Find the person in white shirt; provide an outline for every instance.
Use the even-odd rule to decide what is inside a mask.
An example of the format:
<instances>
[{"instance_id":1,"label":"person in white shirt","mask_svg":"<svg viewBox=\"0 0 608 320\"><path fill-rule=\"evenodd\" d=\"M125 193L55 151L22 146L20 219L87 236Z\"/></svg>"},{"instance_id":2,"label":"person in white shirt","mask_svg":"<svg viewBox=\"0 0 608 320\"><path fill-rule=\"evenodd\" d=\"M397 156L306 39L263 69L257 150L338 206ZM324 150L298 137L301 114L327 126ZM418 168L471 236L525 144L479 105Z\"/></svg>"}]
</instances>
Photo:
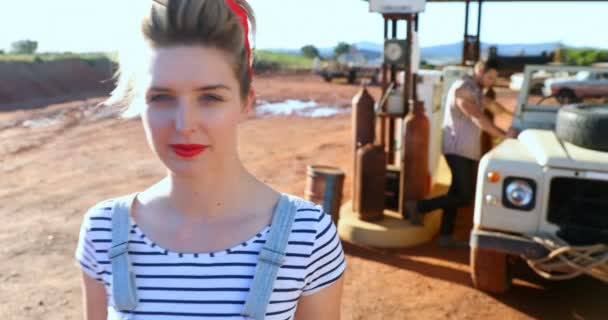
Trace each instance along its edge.
<instances>
[{"instance_id":1,"label":"person in white shirt","mask_svg":"<svg viewBox=\"0 0 608 320\"><path fill-rule=\"evenodd\" d=\"M447 194L430 199L406 202L406 217L412 220L413 224L422 224L421 215L439 209L443 209L441 228L438 242L442 246L466 246L465 242L460 242L453 238L454 222L458 208L468 205L473 199L477 165L482 155L481 140L481 132L486 132L492 136L501 138L514 137L517 133L512 129L504 131L496 126L493 122L483 111L483 90L492 87L498 76L496 63L492 61L480 61L474 66L474 76L467 75L453 84L448 93L446 103L446 110L443 123L443 141L442 150L452 174L452 183Z\"/></svg>"}]
</instances>

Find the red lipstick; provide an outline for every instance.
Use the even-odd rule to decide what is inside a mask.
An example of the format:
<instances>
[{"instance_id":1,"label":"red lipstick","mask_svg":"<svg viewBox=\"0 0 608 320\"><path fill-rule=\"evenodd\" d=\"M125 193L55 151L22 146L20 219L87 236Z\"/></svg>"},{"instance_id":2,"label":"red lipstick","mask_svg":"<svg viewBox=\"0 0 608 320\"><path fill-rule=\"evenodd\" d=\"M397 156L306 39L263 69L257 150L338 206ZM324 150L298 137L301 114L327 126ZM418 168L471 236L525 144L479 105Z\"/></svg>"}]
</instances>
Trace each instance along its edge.
<instances>
[{"instance_id":1,"label":"red lipstick","mask_svg":"<svg viewBox=\"0 0 608 320\"><path fill-rule=\"evenodd\" d=\"M184 158L191 158L196 156L204 151L204 150L208 147L203 145L197 144L172 144L170 146L177 155Z\"/></svg>"}]
</instances>

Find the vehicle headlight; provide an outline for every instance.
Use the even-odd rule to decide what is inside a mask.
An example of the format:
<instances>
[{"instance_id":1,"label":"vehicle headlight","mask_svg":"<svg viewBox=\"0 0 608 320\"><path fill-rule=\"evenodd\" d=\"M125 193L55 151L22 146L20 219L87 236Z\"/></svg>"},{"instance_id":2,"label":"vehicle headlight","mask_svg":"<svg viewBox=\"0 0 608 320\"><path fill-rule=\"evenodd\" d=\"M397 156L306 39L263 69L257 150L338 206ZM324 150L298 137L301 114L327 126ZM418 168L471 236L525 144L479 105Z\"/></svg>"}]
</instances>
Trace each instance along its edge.
<instances>
[{"instance_id":1,"label":"vehicle headlight","mask_svg":"<svg viewBox=\"0 0 608 320\"><path fill-rule=\"evenodd\" d=\"M515 178L511 177L505 179L503 195L503 204L509 208L528 211L533 209L535 201L536 185L534 181L526 178Z\"/></svg>"}]
</instances>

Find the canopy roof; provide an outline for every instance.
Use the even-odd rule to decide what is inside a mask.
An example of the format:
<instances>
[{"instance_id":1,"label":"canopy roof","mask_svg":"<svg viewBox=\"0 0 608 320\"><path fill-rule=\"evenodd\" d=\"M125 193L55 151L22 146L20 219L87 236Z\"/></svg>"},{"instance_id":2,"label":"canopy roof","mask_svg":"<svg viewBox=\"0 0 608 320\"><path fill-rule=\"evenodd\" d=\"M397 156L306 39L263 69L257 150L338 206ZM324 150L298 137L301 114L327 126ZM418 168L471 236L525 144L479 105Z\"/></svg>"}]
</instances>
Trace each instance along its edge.
<instances>
[{"instance_id":1,"label":"canopy roof","mask_svg":"<svg viewBox=\"0 0 608 320\"><path fill-rule=\"evenodd\" d=\"M608 0L483 0L481 1L485 3L490 2L571 2L575 3L588 2L608 2ZM466 2L466 0L425 0L428 2ZM471 0L468 2L478 2L478 0Z\"/></svg>"}]
</instances>

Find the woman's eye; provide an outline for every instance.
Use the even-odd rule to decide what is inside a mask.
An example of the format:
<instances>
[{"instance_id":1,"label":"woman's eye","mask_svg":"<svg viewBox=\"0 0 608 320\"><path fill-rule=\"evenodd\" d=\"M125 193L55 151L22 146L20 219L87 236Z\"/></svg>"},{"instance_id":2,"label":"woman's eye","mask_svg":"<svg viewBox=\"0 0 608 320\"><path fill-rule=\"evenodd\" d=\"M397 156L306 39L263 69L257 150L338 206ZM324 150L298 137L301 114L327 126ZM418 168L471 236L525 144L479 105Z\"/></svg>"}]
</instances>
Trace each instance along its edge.
<instances>
[{"instance_id":1,"label":"woman's eye","mask_svg":"<svg viewBox=\"0 0 608 320\"><path fill-rule=\"evenodd\" d=\"M200 97L200 100L206 102L220 102L224 100L220 97L215 95L204 95Z\"/></svg>"},{"instance_id":2,"label":"woman's eye","mask_svg":"<svg viewBox=\"0 0 608 320\"><path fill-rule=\"evenodd\" d=\"M155 95L150 97L150 101L156 102L159 101L168 101L172 99L172 97L168 95L161 94L159 95Z\"/></svg>"}]
</instances>

